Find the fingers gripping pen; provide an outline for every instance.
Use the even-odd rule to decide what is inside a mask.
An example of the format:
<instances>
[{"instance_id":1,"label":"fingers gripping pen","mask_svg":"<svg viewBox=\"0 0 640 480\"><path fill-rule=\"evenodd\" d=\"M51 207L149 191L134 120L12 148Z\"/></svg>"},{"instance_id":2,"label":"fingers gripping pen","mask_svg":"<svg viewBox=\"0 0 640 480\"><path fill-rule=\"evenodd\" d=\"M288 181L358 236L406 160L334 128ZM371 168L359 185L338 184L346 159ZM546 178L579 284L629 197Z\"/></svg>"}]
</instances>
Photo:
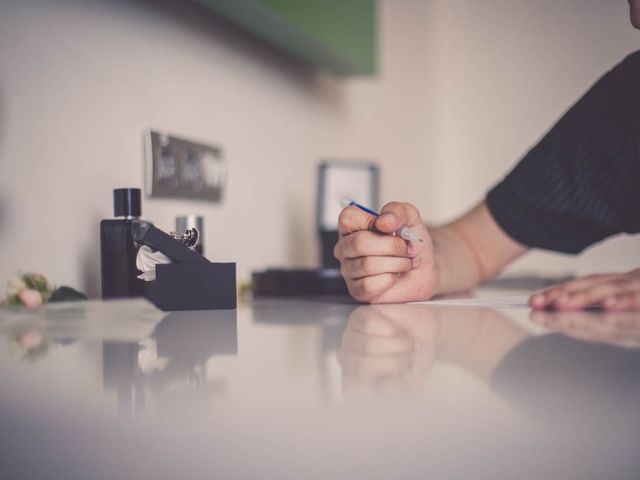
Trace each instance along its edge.
<instances>
[{"instance_id":1,"label":"fingers gripping pen","mask_svg":"<svg viewBox=\"0 0 640 480\"><path fill-rule=\"evenodd\" d=\"M405 240L412 242L424 242L424 240L418 235L407 227L404 227L395 233ZM354 206L367 213L376 217L380 217L380 213L374 211L354 201L345 199L343 203L345 207L348 206Z\"/></svg>"}]
</instances>

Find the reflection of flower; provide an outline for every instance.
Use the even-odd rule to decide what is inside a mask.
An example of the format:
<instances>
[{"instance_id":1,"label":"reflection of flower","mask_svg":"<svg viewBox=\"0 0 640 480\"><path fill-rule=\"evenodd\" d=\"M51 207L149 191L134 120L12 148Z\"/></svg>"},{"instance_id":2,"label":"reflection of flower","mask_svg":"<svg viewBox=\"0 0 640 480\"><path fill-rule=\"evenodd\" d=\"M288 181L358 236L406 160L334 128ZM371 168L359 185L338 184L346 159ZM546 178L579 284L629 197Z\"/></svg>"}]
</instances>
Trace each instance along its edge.
<instances>
[{"instance_id":1,"label":"reflection of flower","mask_svg":"<svg viewBox=\"0 0 640 480\"><path fill-rule=\"evenodd\" d=\"M50 286L46 277L39 273L26 273L10 279L7 285L7 295L4 303L11 305L18 306L22 305L31 308L36 308L48 301L69 301L86 299L85 295L68 287L60 287L56 289Z\"/></svg>"},{"instance_id":2,"label":"reflection of flower","mask_svg":"<svg viewBox=\"0 0 640 480\"><path fill-rule=\"evenodd\" d=\"M26 351L33 349L38 347L44 343L44 337L42 331L38 329L32 328L23 333L19 340L20 347Z\"/></svg>"},{"instance_id":3,"label":"reflection of flower","mask_svg":"<svg viewBox=\"0 0 640 480\"><path fill-rule=\"evenodd\" d=\"M29 361L34 361L46 355L49 349L50 341L48 337L38 328L34 327L21 327L14 331L9 333L8 338L10 347L10 351L15 352L24 360Z\"/></svg>"}]
</instances>

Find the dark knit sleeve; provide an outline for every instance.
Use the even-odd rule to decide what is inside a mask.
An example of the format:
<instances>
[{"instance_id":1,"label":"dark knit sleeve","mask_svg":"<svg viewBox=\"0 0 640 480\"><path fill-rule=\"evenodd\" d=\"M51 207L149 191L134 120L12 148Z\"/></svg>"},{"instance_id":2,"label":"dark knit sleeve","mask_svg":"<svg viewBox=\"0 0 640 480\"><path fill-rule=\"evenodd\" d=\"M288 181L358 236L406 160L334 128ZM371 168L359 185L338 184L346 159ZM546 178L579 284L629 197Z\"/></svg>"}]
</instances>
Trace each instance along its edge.
<instances>
[{"instance_id":1,"label":"dark knit sleeve","mask_svg":"<svg viewBox=\"0 0 640 480\"><path fill-rule=\"evenodd\" d=\"M532 148L511 172L489 192L486 199L488 207L497 223L513 239L527 246L570 253L578 253L588 246L614 234L640 232L640 51L632 54L606 74L561 118L536 146Z\"/></svg>"}]
</instances>

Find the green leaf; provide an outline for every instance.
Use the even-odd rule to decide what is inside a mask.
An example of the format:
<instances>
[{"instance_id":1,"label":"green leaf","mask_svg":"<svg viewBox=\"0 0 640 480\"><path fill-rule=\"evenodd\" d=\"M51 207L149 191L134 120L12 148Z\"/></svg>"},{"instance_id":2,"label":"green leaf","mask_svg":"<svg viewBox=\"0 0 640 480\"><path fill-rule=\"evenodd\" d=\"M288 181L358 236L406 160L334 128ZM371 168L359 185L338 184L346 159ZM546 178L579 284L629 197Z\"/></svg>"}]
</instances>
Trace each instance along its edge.
<instances>
[{"instance_id":1,"label":"green leaf","mask_svg":"<svg viewBox=\"0 0 640 480\"><path fill-rule=\"evenodd\" d=\"M7 304L11 306L21 306L23 305L18 296L19 295L15 295L8 299L7 300Z\"/></svg>"},{"instance_id":2,"label":"green leaf","mask_svg":"<svg viewBox=\"0 0 640 480\"><path fill-rule=\"evenodd\" d=\"M46 292L48 289L48 285L46 280L36 279L32 279L32 281L36 289L41 292Z\"/></svg>"},{"instance_id":3,"label":"green leaf","mask_svg":"<svg viewBox=\"0 0 640 480\"><path fill-rule=\"evenodd\" d=\"M35 289L35 286L33 281L30 275L28 274L23 274L22 273L21 278L27 287L27 288L34 289Z\"/></svg>"}]
</instances>

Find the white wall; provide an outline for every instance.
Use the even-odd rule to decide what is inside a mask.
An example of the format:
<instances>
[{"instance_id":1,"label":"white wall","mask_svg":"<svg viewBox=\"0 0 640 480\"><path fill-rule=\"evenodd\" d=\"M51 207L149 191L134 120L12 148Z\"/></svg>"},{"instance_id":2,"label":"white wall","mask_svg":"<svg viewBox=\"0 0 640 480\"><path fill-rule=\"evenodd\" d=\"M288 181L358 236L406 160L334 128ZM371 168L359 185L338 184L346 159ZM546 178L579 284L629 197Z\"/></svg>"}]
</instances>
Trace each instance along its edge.
<instances>
[{"instance_id":1,"label":"white wall","mask_svg":"<svg viewBox=\"0 0 640 480\"><path fill-rule=\"evenodd\" d=\"M206 215L206 248L209 258L238 261L240 277L247 278L251 269L271 265L313 265L316 260L314 226L315 164L327 157L376 158L383 167L383 200L406 199L419 205L428 221L440 221L458 213L481 196L592 81L640 43L640 34L629 27L625 1L568 0L414 1L381 2L381 76L343 81L314 73L220 21L202 18L174 1L1 0L0 15L0 282L17 270L41 270L53 280L98 294L98 221L111 216L111 189L118 186L142 186L142 131L152 127L224 146L229 166L228 194L223 205L154 200L144 201L143 215L168 230L177 214L192 212ZM616 239L574 260L536 254L516 268L536 270L625 268L640 249L638 240Z\"/></svg>"}]
</instances>

